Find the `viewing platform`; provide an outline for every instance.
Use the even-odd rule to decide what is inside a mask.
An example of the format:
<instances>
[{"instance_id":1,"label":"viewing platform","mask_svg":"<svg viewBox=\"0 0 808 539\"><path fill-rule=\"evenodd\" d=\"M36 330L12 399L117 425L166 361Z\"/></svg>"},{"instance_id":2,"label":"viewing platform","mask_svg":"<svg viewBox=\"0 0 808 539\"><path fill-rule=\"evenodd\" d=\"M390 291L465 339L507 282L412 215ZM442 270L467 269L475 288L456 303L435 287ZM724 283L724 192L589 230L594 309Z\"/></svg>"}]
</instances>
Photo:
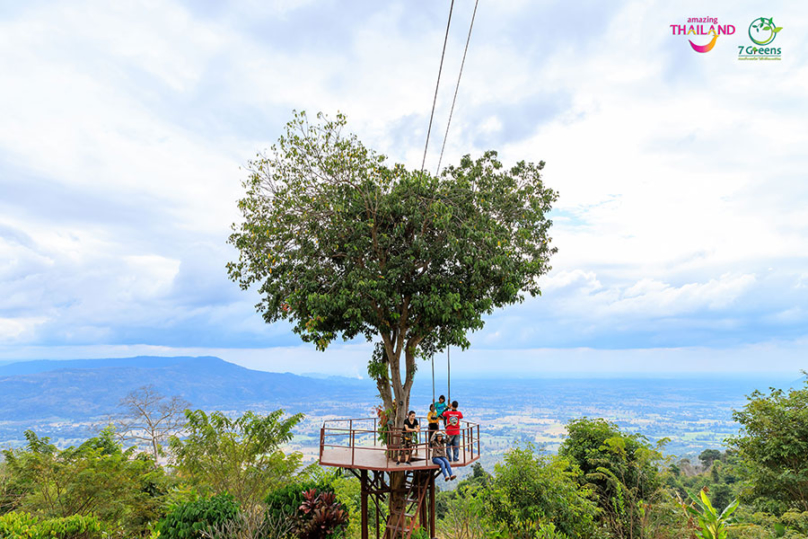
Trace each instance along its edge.
<instances>
[{"instance_id":1,"label":"viewing platform","mask_svg":"<svg viewBox=\"0 0 808 539\"><path fill-rule=\"evenodd\" d=\"M384 433L389 441L386 445L380 436L378 420L373 418L367 419L341 419L324 421L320 434L319 465L351 469L387 472L425 470L439 470L438 466L432 463L432 449L429 444L430 430L424 429L408 434L414 438L410 449L404 449L402 442L403 432ZM461 420L460 429L459 458L457 462L451 462L451 467L462 467L475 463L480 457L480 430L478 424ZM409 451L411 465L396 464L396 457L404 451ZM427 425L426 419L419 418L419 425ZM446 447L447 455L453 448ZM445 433L442 424L440 431Z\"/></svg>"}]
</instances>

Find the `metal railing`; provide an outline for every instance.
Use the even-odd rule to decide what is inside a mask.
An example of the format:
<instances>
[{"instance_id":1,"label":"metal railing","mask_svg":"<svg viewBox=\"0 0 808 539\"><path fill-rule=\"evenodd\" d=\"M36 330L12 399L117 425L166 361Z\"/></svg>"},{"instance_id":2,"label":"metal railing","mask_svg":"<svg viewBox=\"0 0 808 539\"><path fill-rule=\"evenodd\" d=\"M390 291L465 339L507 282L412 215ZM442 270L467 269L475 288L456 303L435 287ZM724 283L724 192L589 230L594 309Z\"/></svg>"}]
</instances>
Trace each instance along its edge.
<instances>
[{"instance_id":1,"label":"metal railing","mask_svg":"<svg viewBox=\"0 0 808 539\"><path fill-rule=\"evenodd\" d=\"M319 457L322 463L325 450L330 448L349 449L351 457L350 466L356 465L356 451L384 451L388 463L405 452L425 458L428 466L436 466L431 462L432 454L430 438L434 432L424 428L407 433L402 429L389 428L380 430L377 418L360 418L356 419L343 419L325 420L321 428L320 435ZM461 420L459 428L459 459L456 464L465 465L479 459L481 450L480 435L480 425L472 422ZM406 448L404 441L406 436L411 437L412 441ZM419 426L428 424L425 418L419 418ZM452 448L447 444L446 449L447 456ZM438 430L446 435L443 428Z\"/></svg>"}]
</instances>

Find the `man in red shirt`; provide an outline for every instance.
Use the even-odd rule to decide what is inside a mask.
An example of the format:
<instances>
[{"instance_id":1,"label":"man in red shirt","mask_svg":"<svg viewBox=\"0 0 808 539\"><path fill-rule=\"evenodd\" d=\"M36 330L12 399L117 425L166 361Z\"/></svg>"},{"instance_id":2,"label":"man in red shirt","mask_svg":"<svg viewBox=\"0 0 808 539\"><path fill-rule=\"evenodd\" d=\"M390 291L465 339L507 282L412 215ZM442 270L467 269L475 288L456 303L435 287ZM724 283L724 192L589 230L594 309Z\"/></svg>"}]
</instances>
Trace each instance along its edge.
<instances>
[{"instance_id":1,"label":"man in red shirt","mask_svg":"<svg viewBox=\"0 0 808 539\"><path fill-rule=\"evenodd\" d=\"M456 400L451 403L451 409L444 411L442 414L446 421L446 426L445 428L448 439L446 444L447 452L447 459L456 462L459 460L460 437L460 422L463 418L462 412L458 411L458 403Z\"/></svg>"}]
</instances>

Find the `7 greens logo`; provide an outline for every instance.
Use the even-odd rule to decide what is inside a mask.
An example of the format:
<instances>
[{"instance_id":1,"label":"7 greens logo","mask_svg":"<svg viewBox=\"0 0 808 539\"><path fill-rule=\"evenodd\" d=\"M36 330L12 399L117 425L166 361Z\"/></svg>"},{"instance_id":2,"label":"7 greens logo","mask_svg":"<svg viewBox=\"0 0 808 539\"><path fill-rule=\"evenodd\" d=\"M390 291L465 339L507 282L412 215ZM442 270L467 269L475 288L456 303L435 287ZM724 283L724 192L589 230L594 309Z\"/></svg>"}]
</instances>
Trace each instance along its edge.
<instances>
[{"instance_id":1,"label":"7 greens logo","mask_svg":"<svg viewBox=\"0 0 808 539\"><path fill-rule=\"evenodd\" d=\"M776 36L782 29L782 27L776 27L772 18L768 18L760 17L752 22L749 27L749 37L756 45L767 45L774 41Z\"/></svg>"},{"instance_id":2,"label":"7 greens logo","mask_svg":"<svg viewBox=\"0 0 808 539\"><path fill-rule=\"evenodd\" d=\"M772 17L759 17L751 22L749 26L748 33L750 40L756 45L745 46L739 45L739 60L781 60L781 47L770 47L769 45L774 41L778 33L784 28L776 26Z\"/></svg>"}]
</instances>

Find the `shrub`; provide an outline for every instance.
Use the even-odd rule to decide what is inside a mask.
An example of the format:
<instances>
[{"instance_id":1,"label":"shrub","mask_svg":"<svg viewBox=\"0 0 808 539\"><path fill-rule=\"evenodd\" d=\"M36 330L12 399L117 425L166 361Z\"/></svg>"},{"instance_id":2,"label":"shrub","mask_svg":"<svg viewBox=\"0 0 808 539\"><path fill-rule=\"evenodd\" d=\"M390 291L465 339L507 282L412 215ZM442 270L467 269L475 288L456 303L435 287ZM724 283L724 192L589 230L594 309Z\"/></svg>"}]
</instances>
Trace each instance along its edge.
<instances>
[{"instance_id":1,"label":"shrub","mask_svg":"<svg viewBox=\"0 0 808 539\"><path fill-rule=\"evenodd\" d=\"M325 492L319 493L314 488L303 493L304 502L300 505L298 514L295 519L295 531L300 539L325 539L340 534L345 528L348 522L348 515L340 503L336 502L336 495L332 492Z\"/></svg>"},{"instance_id":2,"label":"shrub","mask_svg":"<svg viewBox=\"0 0 808 539\"><path fill-rule=\"evenodd\" d=\"M304 492L309 491L313 489L319 492L333 492L333 488L329 485L328 481L322 480L308 480L299 482L290 483L269 493L264 500L267 507L267 511L268 515L276 519L283 515L295 515L304 501Z\"/></svg>"},{"instance_id":3,"label":"shrub","mask_svg":"<svg viewBox=\"0 0 808 539\"><path fill-rule=\"evenodd\" d=\"M293 528L289 515L282 515L277 520L267 514L263 506L257 505L239 513L236 518L218 524L201 531L203 539L290 539Z\"/></svg>"},{"instance_id":4,"label":"shrub","mask_svg":"<svg viewBox=\"0 0 808 539\"><path fill-rule=\"evenodd\" d=\"M12 512L0 517L0 537L10 539L93 539L101 537L101 524L96 517L92 516L75 515L67 517L43 520L24 512Z\"/></svg>"},{"instance_id":5,"label":"shrub","mask_svg":"<svg viewBox=\"0 0 808 539\"><path fill-rule=\"evenodd\" d=\"M197 539L202 537L202 531L234 519L239 515L239 506L229 494L222 494L207 498L202 498L173 506L165 517L159 521L158 528L161 539Z\"/></svg>"}]
</instances>

